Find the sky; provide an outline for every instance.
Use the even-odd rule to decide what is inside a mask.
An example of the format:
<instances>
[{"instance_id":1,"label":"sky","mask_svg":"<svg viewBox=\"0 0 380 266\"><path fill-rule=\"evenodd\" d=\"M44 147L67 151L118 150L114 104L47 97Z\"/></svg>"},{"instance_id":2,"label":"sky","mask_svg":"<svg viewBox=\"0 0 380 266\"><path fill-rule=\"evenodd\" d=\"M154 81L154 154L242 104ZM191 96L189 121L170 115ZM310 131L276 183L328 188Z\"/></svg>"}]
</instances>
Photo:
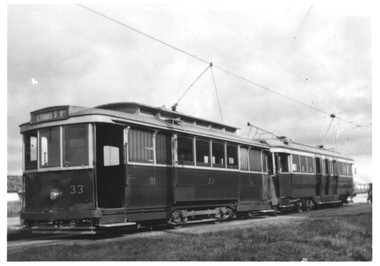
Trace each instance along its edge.
<instances>
[{"instance_id":1,"label":"sky","mask_svg":"<svg viewBox=\"0 0 380 266\"><path fill-rule=\"evenodd\" d=\"M240 128L238 135L251 139L257 131L248 127L248 123L280 136L286 136L297 142L312 145L324 145L354 159L357 177L372 180L372 112L373 12L370 5L324 6L305 4L260 5L235 2L209 3L205 1L199 4L137 4L111 5L103 4L7 5L6 93L7 105L7 175L22 175L22 141L19 125L30 120L30 112L46 107L58 105L73 105L89 107L115 102L136 102L158 107L169 107L178 102L177 111ZM332 121L331 114L337 116ZM208 68L210 61L214 66Z\"/></svg>"}]
</instances>

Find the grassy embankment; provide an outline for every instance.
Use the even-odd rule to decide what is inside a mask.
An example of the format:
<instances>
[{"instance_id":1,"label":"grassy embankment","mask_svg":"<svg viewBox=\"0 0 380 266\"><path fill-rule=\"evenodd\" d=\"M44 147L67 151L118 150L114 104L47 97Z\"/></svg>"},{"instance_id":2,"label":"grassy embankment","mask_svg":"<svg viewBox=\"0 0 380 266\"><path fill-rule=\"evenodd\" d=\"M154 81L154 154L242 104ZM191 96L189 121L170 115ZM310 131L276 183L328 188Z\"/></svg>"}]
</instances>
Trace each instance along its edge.
<instances>
[{"instance_id":1,"label":"grassy embankment","mask_svg":"<svg viewBox=\"0 0 380 266\"><path fill-rule=\"evenodd\" d=\"M312 220L283 221L255 224L250 228L226 230L199 235L183 234L178 231L162 231L149 238L136 235L123 237L108 241L95 240L89 244L72 244L32 248L20 251L8 251L8 261L66 261L71 260L78 261L173 261L177 260L186 261L300 261L305 258L309 261L365 261L372 260L372 214L362 214L354 216L342 216L335 218L328 217Z\"/></svg>"}]
</instances>

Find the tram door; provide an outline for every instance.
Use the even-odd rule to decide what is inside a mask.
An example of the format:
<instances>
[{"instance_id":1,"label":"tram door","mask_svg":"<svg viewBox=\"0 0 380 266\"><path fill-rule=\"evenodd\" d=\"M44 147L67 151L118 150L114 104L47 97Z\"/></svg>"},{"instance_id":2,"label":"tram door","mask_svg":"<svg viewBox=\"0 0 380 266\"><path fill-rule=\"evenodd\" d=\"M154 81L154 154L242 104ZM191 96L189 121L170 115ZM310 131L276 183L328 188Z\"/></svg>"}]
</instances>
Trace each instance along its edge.
<instances>
[{"instance_id":1,"label":"tram door","mask_svg":"<svg viewBox=\"0 0 380 266\"><path fill-rule=\"evenodd\" d=\"M278 205L278 179L276 175L274 174L273 169L273 158L272 153L266 154L268 153L263 153L263 170L264 174L268 181L268 187L269 193L270 191L272 205L274 206Z\"/></svg>"},{"instance_id":2,"label":"tram door","mask_svg":"<svg viewBox=\"0 0 380 266\"><path fill-rule=\"evenodd\" d=\"M277 184L275 184L278 197L283 197L281 196L287 197L292 196L292 178L290 173L289 164L289 154L283 153L275 153L274 159L275 163L275 168L277 179Z\"/></svg>"},{"instance_id":3,"label":"tram door","mask_svg":"<svg viewBox=\"0 0 380 266\"><path fill-rule=\"evenodd\" d=\"M271 182L269 180L270 177L268 171L268 157L267 153L262 153L262 161L263 169L262 169L264 174L263 175L263 185L262 196L262 200L268 200L268 195L270 194L271 190L270 186Z\"/></svg>"},{"instance_id":4,"label":"tram door","mask_svg":"<svg viewBox=\"0 0 380 266\"><path fill-rule=\"evenodd\" d=\"M332 200L331 190L330 186L331 182L331 164L330 160L326 159L323 160L324 168L324 173L322 177L322 197L322 201L326 202Z\"/></svg>"},{"instance_id":5,"label":"tram door","mask_svg":"<svg viewBox=\"0 0 380 266\"><path fill-rule=\"evenodd\" d=\"M335 201L338 200L337 192L338 184L338 175L339 177L338 168L338 162L335 160L333 160L332 163L332 171L331 182L332 180L331 188L333 196L333 200Z\"/></svg>"},{"instance_id":6,"label":"tram door","mask_svg":"<svg viewBox=\"0 0 380 266\"><path fill-rule=\"evenodd\" d=\"M322 175L322 162L320 157L316 157L315 159L316 167L316 196L320 196L321 194Z\"/></svg>"},{"instance_id":7,"label":"tram door","mask_svg":"<svg viewBox=\"0 0 380 266\"><path fill-rule=\"evenodd\" d=\"M109 208L119 208L123 206L125 195L124 191L125 185L124 183L125 171L123 160L123 139L124 127L122 126L106 124L96 124L96 162L98 207Z\"/></svg>"}]
</instances>

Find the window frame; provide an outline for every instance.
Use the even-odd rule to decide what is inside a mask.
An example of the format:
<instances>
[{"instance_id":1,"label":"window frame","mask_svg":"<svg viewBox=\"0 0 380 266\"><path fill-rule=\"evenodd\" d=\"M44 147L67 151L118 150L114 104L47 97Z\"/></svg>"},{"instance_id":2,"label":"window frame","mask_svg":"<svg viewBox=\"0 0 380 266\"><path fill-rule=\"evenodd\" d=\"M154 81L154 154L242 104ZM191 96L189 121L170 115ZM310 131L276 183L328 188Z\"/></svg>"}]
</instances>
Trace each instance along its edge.
<instances>
[{"instance_id":1,"label":"window frame","mask_svg":"<svg viewBox=\"0 0 380 266\"><path fill-rule=\"evenodd\" d=\"M163 131L157 131L154 137L153 144L154 142L154 152L155 156L154 157L155 159L154 164L157 165L167 165L171 166L173 163L173 156L172 152L173 148L173 143L172 138L173 140L173 134L168 133ZM157 136L163 136L166 140L166 155L165 153L166 158L166 162L162 162L160 157L158 153L157 154L158 148L158 143L161 143L157 141Z\"/></svg>"},{"instance_id":2,"label":"window frame","mask_svg":"<svg viewBox=\"0 0 380 266\"><path fill-rule=\"evenodd\" d=\"M301 173L301 166L300 159L301 155L296 154L292 154L292 173ZM298 168L294 169L294 165L298 166L296 167ZM295 157L299 158L298 159L296 162L295 158L296 159Z\"/></svg>"},{"instance_id":3,"label":"window frame","mask_svg":"<svg viewBox=\"0 0 380 266\"><path fill-rule=\"evenodd\" d=\"M195 165L198 166L208 167L212 167L211 151L211 147L210 140L195 137ZM200 142L206 143L205 147L208 147L207 151L208 151L207 155L208 161L208 163L200 161L201 157L199 159L198 156L202 154L198 153L198 143L202 143ZM206 153L202 153L204 158L205 155L204 154Z\"/></svg>"},{"instance_id":4,"label":"window frame","mask_svg":"<svg viewBox=\"0 0 380 266\"><path fill-rule=\"evenodd\" d=\"M38 142L39 135L39 131L37 130L32 130L34 131L25 132L23 135L23 157L22 155L23 161L23 169L24 171L37 170L39 165L39 158L38 160L39 154L39 140ZM34 157L35 155L35 160L32 160L32 151L31 146L32 144L31 137L35 138L35 151ZM27 139L28 137L28 142L26 141ZM27 154L29 154L28 158ZM26 144L28 143L29 145Z\"/></svg>"},{"instance_id":5,"label":"window frame","mask_svg":"<svg viewBox=\"0 0 380 266\"><path fill-rule=\"evenodd\" d=\"M128 163L131 164L139 164L154 165L155 163L155 145L154 140L155 132L152 130L147 129L138 127L133 127L128 129L128 152L127 150L128 155ZM145 150L150 151L150 153L143 154L142 149L136 149L136 147L140 148L139 143L135 144L135 146L132 145L132 140L130 139L132 134L132 130L138 133L137 137L138 137L141 142L141 134L139 134L139 133L143 132L149 134L150 134L150 138L146 138L152 143L147 143L153 145L150 147L144 147ZM133 158L139 156L147 157L145 158ZM148 160L140 161L143 159L147 159ZM133 153L130 153L132 149ZM130 156L133 154L135 156Z\"/></svg>"},{"instance_id":6,"label":"window frame","mask_svg":"<svg viewBox=\"0 0 380 266\"><path fill-rule=\"evenodd\" d=\"M306 157L307 165L307 173L314 173L316 172L315 167L315 163L314 165L315 160L314 157L308 156ZM310 165L311 163L311 167Z\"/></svg>"},{"instance_id":7,"label":"window frame","mask_svg":"<svg viewBox=\"0 0 380 266\"><path fill-rule=\"evenodd\" d=\"M324 171L325 172L322 174L327 175L331 174L331 167L330 160L328 158L324 158L326 159L323 159Z\"/></svg>"},{"instance_id":8,"label":"window frame","mask_svg":"<svg viewBox=\"0 0 380 266\"><path fill-rule=\"evenodd\" d=\"M230 169L234 169L238 170L239 168L239 146L236 144L231 143L227 143L225 152L226 154L226 158L228 158L228 160L226 160L226 168ZM231 150L229 151L228 147L235 148L236 153L232 155L234 155L236 154L236 157L233 156L231 157L228 155L231 154ZM233 163L230 163L230 158L232 158L234 160Z\"/></svg>"},{"instance_id":9,"label":"window frame","mask_svg":"<svg viewBox=\"0 0 380 266\"><path fill-rule=\"evenodd\" d=\"M47 127L42 127L22 132L23 140L23 150L22 148L23 156L22 154L23 162L23 172L29 173L30 172L40 172L65 170L69 169L72 170L93 168L96 166L92 163L94 157L93 128L93 123L82 123L74 123L55 125ZM63 163L63 152L64 146L63 141L63 128L70 126L78 126L80 125L85 126L87 131L87 145L88 161L87 165L83 166L70 166L66 167ZM40 148L41 144L40 137L41 132L50 128L59 128L59 147L60 151L59 156L59 165L50 167L40 167L41 161L41 150ZM36 167L27 167L26 156L27 149L25 141L25 136L30 136L33 132L37 132L37 144L36 142L37 150L37 158Z\"/></svg>"},{"instance_id":10,"label":"window frame","mask_svg":"<svg viewBox=\"0 0 380 266\"><path fill-rule=\"evenodd\" d=\"M53 168L62 167L62 150L63 146L62 137L62 127L60 126L55 126L51 127L47 127L39 130L38 147L39 145L38 164L39 169L51 169ZM55 155L59 155L57 159L55 159L56 163L52 165L48 165L47 162L44 166L42 163L44 161L42 157L43 155L43 143L42 139L44 138L47 139L42 133L50 130L50 134L52 134L53 129L54 130L58 130L58 146L59 150L58 151L54 150ZM48 156L49 157L45 159L49 159L48 161L52 160L51 159L49 155L51 153L49 150L49 144L47 141L46 151L47 149ZM50 136L51 139L51 135Z\"/></svg>"},{"instance_id":11,"label":"window frame","mask_svg":"<svg viewBox=\"0 0 380 266\"><path fill-rule=\"evenodd\" d=\"M226 168L226 143L221 141L219 141L211 140L211 159L212 167L215 168ZM223 154L223 159L221 156L220 158L221 160L222 158L223 162L222 164L218 163L214 163L214 144L223 147L223 150L221 154ZM219 150L218 152L220 152ZM216 159L215 160L216 162Z\"/></svg>"},{"instance_id":12,"label":"window frame","mask_svg":"<svg viewBox=\"0 0 380 266\"><path fill-rule=\"evenodd\" d=\"M262 159L263 161L262 154L262 150L259 150L254 148L250 148L249 151L249 171L252 172L262 172L263 170L263 165ZM253 157L250 151L255 152L259 155L259 160L257 160L253 161L251 157ZM257 165L261 168L259 169L252 167ZM256 164L252 164L252 162L256 163Z\"/></svg>"},{"instance_id":13,"label":"window frame","mask_svg":"<svg viewBox=\"0 0 380 266\"><path fill-rule=\"evenodd\" d=\"M240 170L243 171L248 171L250 170L250 166L249 153L251 148L249 147L244 146L240 146L239 148L240 158ZM246 169L243 169L243 166L246 165ZM244 154L246 154L246 157L241 156ZM245 152L243 151L244 149L245 151Z\"/></svg>"},{"instance_id":14,"label":"window frame","mask_svg":"<svg viewBox=\"0 0 380 266\"><path fill-rule=\"evenodd\" d=\"M188 166L195 166L195 160L196 156L195 151L195 138L190 136L180 135L178 135L177 138L177 151L176 149L177 157L177 162L179 165ZM192 156L191 159L193 160L181 159L180 160L180 155L179 151L180 147L180 139L186 139L190 140L191 144L190 146L191 148L191 153L184 154L186 155L190 155Z\"/></svg>"},{"instance_id":15,"label":"window frame","mask_svg":"<svg viewBox=\"0 0 380 266\"><path fill-rule=\"evenodd\" d=\"M60 130L61 146L61 165L66 168L81 167L85 167L90 166L90 153L91 153L90 149L89 140L89 129L87 125L85 124L69 124L71 125L67 125L61 126ZM66 155L66 146L65 148L66 135L65 131L67 128L71 128L74 127L81 127L85 128L86 132L85 133L84 145L86 153L87 164L67 166L65 163Z\"/></svg>"},{"instance_id":16,"label":"window frame","mask_svg":"<svg viewBox=\"0 0 380 266\"><path fill-rule=\"evenodd\" d=\"M290 168L289 166L290 162L289 158L289 154L284 152L278 152L277 155L279 159L279 162L281 166L281 173L290 173ZM283 158L287 159L286 160L286 165L283 161ZM284 171L284 166L286 166L286 168Z\"/></svg>"},{"instance_id":17,"label":"window frame","mask_svg":"<svg viewBox=\"0 0 380 266\"><path fill-rule=\"evenodd\" d=\"M122 162L121 163L120 156L121 153L119 147L110 145L103 145L103 166L105 167L120 166ZM109 149L110 154L114 152L111 151L117 149L117 155L110 155L108 158L107 163L106 160L106 155L105 157L106 152L105 148L108 147ZM112 164L110 162L117 158L117 164L112 162ZM116 149L111 149L114 148Z\"/></svg>"}]
</instances>

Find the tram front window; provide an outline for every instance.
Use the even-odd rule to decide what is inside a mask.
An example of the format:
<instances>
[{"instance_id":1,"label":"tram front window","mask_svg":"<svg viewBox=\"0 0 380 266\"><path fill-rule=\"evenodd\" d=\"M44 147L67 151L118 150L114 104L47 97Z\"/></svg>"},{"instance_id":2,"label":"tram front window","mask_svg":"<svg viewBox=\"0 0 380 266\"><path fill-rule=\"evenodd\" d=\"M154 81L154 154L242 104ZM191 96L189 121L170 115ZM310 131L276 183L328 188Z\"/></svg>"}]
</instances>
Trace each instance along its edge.
<instances>
[{"instance_id":1,"label":"tram front window","mask_svg":"<svg viewBox=\"0 0 380 266\"><path fill-rule=\"evenodd\" d=\"M88 166L88 138L87 125L75 125L71 126L64 127L63 133L64 139L63 137L64 145L64 154L63 165L67 167L74 166Z\"/></svg>"},{"instance_id":2,"label":"tram front window","mask_svg":"<svg viewBox=\"0 0 380 266\"><path fill-rule=\"evenodd\" d=\"M36 169L37 167L37 133L35 130L34 132L28 133L24 135L24 152L25 170L29 170Z\"/></svg>"},{"instance_id":3,"label":"tram front window","mask_svg":"<svg viewBox=\"0 0 380 266\"><path fill-rule=\"evenodd\" d=\"M40 131L40 167L44 168L49 167L59 167L60 165L60 131L59 127L53 127L55 128L51 128L45 129Z\"/></svg>"},{"instance_id":4,"label":"tram front window","mask_svg":"<svg viewBox=\"0 0 380 266\"><path fill-rule=\"evenodd\" d=\"M24 133L23 142L24 140L24 170L36 170L39 168L53 168L68 167L89 166L89 128L88 124L82 124L78 125L59 126L41 129Z\"/></svg>"}]
</instances>

